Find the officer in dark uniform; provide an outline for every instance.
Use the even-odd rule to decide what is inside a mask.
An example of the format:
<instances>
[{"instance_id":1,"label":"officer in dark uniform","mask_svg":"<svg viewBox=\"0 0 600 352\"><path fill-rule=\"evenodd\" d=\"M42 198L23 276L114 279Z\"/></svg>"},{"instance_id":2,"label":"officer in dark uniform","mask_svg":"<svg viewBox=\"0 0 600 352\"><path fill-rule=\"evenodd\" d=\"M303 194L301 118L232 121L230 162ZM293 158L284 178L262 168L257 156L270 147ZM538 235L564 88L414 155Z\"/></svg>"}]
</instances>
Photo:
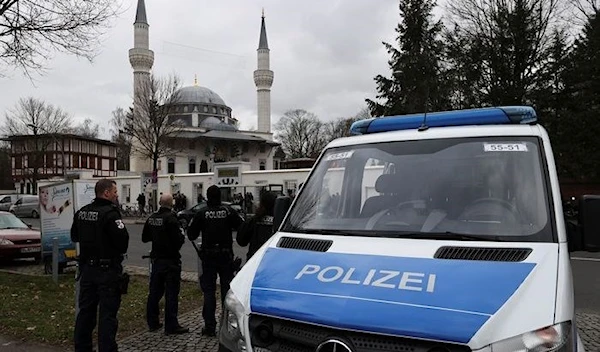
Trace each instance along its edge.
<instances>
[{"instance_id":1,"label":"officer in dark uniform","mask_svg":"<svg viewBox=\"0 0 600 352\"><path fill-rule=\"evenodd\" d=\"M233 270L232 230L237 230L243 222L243 218L232 208L221 203L221 193L219 187L213 185L207 189L207 206L201 209L194 217L188 229L188 238L193 241L197 239L202 231L202 243L200 251L200 255L202 262L202 274L200 278L200 284L204 295L203 316L205 323L201 334L208 336L216 336L216 281L218 273L220 279L221 295L222 302L224 301L226 294L230 287L230 283L233 277Z\"/></svg>"},{"instance_id":2,"label":"officer in dark uniform","mask_svg":"<svg viewBox=\"0 0 600 352\"><path fill-rule=\"evenodd\" d=\"M238 231L237 234L236 240L239 245L243 247L249 245L247 256L247 261L254 255L259 248L270 239L273 234L274 205L277 197L276 193L268 191L261 193L259 206L253 217L245 221Z\"/></svg>"},{"instance_id":3,"label":"officer in dark uniform","mask_svg":"<svg viewBox=\"0 0 600 352\"><path fill-rule=\"evenodd\" d=\"M97 315L99 320L98 335L98 346L100 352L117 351L117 345L115 339L117 332L117 313L120 307L122 290L123 276L122 259L128 248L129 236L121 217L117 204L118 198L116 182L108 179L102 179L95 184L95 193L96 197L91 204L85 206L76 212L71 230L71 240L79 243L80 290L78 299L79 309L76 319L74 334L75 351L92 352L92 333L96 325Z\"/></svg>"},{"instance_id":4,"label":"officer in dark uniform","mask_svg":"<svg viewBox=\"0 0 600 352\"><path fill-rule=\"evenodd\" d=\"M159 302L165 293L165 334L181 334L189 332L189 329L180 326L178 322L178 296L180 291L181 271L181 256L179 252L185 240L185 237L175 214L172 210L173 204L173 197L169 194L164 194L160 197L159 204L160 208L147 219L142 234L143 243L152 242L152 249L150 255L152 262L152 270L150 278L149 293L147 301L147 321L150 332L156 331L162 327L159 317Z\"/></svg>"}]
</instances>

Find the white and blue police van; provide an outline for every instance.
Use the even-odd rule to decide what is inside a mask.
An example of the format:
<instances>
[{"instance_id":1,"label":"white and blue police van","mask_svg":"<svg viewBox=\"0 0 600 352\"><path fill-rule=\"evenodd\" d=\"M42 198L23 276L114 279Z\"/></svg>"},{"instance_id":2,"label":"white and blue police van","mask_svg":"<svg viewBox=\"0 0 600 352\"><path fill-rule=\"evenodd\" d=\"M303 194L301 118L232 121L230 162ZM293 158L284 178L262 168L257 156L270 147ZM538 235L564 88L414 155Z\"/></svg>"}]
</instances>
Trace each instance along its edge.
<instances>
[{"instance_id":1,"label":"white and blue police van","mask_svg":"<svg viewBox=\"0 0 600 352\"><path fill-rule=\"evenodd\" d=\"M294 201L281 197L277 199L275 215L278 231L244 266L232 282L226 298L219 337L221 351L274 351L358 352L367 351L434 352L559 352L585 351L576 326L570 250L599 250L599 197L583 197L578 225L569 228L563 214L558 177L549 137L531 107L516 106L464 110L377 118L358 121L351 126L353 136L332 141L321 154Z\"/></svg>"}]
</instances>

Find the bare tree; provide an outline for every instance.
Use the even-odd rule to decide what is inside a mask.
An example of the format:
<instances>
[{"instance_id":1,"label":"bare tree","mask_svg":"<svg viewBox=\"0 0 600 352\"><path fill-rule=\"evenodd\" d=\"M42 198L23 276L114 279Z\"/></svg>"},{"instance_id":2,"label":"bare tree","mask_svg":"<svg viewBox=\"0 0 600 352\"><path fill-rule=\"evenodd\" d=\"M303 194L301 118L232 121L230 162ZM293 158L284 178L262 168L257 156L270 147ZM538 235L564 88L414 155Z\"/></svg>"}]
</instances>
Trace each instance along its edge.
<instances>
[{"instance_id":1,"label":"bare tree","mask_svg":"<svg viewBox=\"0 0 600 352\"><path fill-rule=\"evenodd\" d=\"M551 44L551 32L559 23L557 15L563 3L558 0L464 0L451 2L447 6L455 25L454 35L465 42L477 46L469 49L477 53L480 64L478 71L481 73L480 82L473 82L474 89L480 89L482 97L481 105L503 105L527 103L529 96L539 79L539 73L547 58L547 51Z\"/></svg>"},{"instance_id":2,"label":"bare tree","mask_svg":"<svg viewBox=\"0 0 600 352\"><path fill-rule=\"evenodd\" d=\"M600 12L600 0L570 0L570 2L576 11L575 18L583 24L590 20Z\"/></svg>"},{"instance_id":3,"label":"bare tree","mask_svg":"<svg viewBox=\"0 0 600 352\"><path fill-rule=\"evenodd\" d=\"M330 121L325 124L326 138L327 142L331 141L338 138L346 137L350 136L350 128L353 123L360 119L356 117L351 117L349 118L339 118L333 121Z\"/></svg>"},{"instance_id":4,"label":"bare tree","mask_svg":"<svg viewBox=\"0 0 600 352\"><path fill-rule=\"evenodd\" d=\"M175 144L170 142L183 130L184 126L174 119L168 118L174 106L180 99L179 90L181 86L179 78L175 76L161 78L150 76L145 84L141 84L138 92L134 99L134 106L133 121L126 123L124 132L132 137L132 152L152 160L153 171L157 170L159 158L178 152Z\"/></svg>"},{"instance_id":5,"label":"bare tree","mask_svg":"<svg viewBox=\"0 0 600 352\"><path fill-rule=\"evenodd\" d=\"M21 98L14 109L9 110L6 114L6 121L3 127L4 134L8 136L27 135L35 136L25 144L27 156L27 166L24 170L24 178L29 180L33 186L34 194L37 193L37 182L39 179L39 169L44 165L44 156L50 145L55 144L62 146L55 135L70 130L71 118L66 112L59 108L38 99L30 97L26 98Z\"/></svg>"},{"instance_id":6,"label":"bare tree","mask_svg":"<svg viewBox=\"0 0 600 352\"><path fill-rule=\"evenodd\" d=\"M117 144L117 170L130 170L130 160L132 144L132 136L124 132L129 129L129 125L133 120L133 109L129 107L129 111L126 113L123 108L119 107L112 112L113 118L109 121L110 127L109 131L111 135L111 141Z\"/></svg>"},{"instance_id":7,"label":"bare tree","mask_svg":"<svg viewBox=\"0 0 600 352\"><path fill-rule=\"evenodd\" d=\"M69 53L92 61L96 54L96 49L99 45L101 36L109 26L109 22L118 14L118 2L111 0L0 0L0 60L9 66L16 66L29 76L32 71L43 72L45 64L55 51Z\"/></svg>"},{"instance_id":8,"label":"bare tree","mask_svg":"<svg viewBox=\"0 0 600 352\"><path fill-rule=\"evenodd\" d=\"M78 125L72 128L69 132L78 135L85 137L94 138L98 138L100 134L100 128L99 124L93 122L92 118L87 118Z\"/></svg>"},{"instance_id":9,"label":"bare tree","mask_svg":"<svg viewBox=\"0 0 600 352\"><path fill-rule=\"evenodd\" d=\"M289 158L316 158L327 143L325 131L323 127L323 123L318 119L316 115L301 109L288 110L281 118L275 126L276 137L282 144L282 149Z\"/></svg>"}]
</instances>

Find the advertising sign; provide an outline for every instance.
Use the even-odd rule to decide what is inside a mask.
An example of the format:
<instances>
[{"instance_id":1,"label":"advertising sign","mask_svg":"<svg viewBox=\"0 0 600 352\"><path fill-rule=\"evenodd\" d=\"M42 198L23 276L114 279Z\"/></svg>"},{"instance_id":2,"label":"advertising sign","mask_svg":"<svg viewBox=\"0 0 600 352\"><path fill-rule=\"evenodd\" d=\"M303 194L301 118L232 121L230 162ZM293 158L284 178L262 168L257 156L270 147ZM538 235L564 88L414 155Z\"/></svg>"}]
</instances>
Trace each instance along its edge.
<instances>
[{"instance_id":1,"label":"advertising sign","mask_svg":"<svg viewBox=\"0 0 600 352\"><path fill-rule=\"evenodd\" d=\"M74 215L74 200L73 195L74 191L72 182L67 182L40 187L39 191L40 209L40 215L42 234L42 257L46 258L52 255L53 238L58 238L60 261L64 261L76 255L75 246L71 241L70 236L70 230Z\"/></svg>"},{"instance_id":2,"label":"advertising sign","mask_svg":"<svg viewBox=\"0 0 600 352\"><path fill-rule=\"evenodd\" d=\"M42 243L42 256L46 261L50 259L52 255L53 238L58 238L59 254L59 262L65 262L70 260L76 256L76 247L70 238L70 230L72 225L75 212L84 206L92 202L95 197L95 182L83 180L75 180L43 186L39 188L40 212Z\"/></svg>"}]
</instances>

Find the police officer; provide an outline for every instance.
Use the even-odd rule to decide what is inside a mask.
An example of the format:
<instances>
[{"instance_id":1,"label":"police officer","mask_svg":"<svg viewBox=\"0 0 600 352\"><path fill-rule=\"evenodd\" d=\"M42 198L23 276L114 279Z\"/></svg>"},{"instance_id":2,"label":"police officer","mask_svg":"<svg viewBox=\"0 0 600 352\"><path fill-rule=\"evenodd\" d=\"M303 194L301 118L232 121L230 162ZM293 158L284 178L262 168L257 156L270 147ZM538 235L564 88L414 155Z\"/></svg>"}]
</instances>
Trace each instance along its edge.
<instances>
[{"instance_id":1,"label":"police officer","mask_svg":"<svg viewBox=\"0 0 600 352\"><path fill-rule=\"evenodd\" d=\"M200 251L200 257L202 261L202 274L200 278L200 284L204 295L203 316L205 324L202 330L202 335L209 336L216 336L216 281L218 273L220 279L221 299L223 303L233 277L233 270L232 229L237 230L244 220L234 209L221 203L221 192L218 186L213 185L207 189L207 206L201 209L194 217L188 229L188 238L193 241L197 239L202 231L202 243Z\"/></svg>"},{"instance_id":2,"label":"police officer","mask_svg":"<svg viewBox=\"0 0 600 352\"><path fill-rule=\"evenodd\" d=\"M159 317L159 301L165 293L165 334L181 334L189 332L189 329L180 326L178 322L178 296L180 291L181 271L181 256L179 252L185 240L185 237L175 214L172 210L173 204L173 197L169 194L163 194L159 201L159 210L151 215L146 222L142 234L143 243L152 242L152 249L150 255L152 262L152 270L150 278L149 293L147 300L147 321L150 332L156 331L162 327Z\"/></svg>"},{"instance_id":3,"label":"police officer","mask_svg":"<svg viewBox=\"0 0 600 352\"><path fill-rule=\"evenodd\" d=\"M80 276L79 280L80 290L78 299L79 309L76 319L74 334L75 351L92 352L92 334L96 324L97 311L99 306L98 348L100 352L117 351L117 345L115 339L117 332L117 313L121 302L122 264L123 256L128 250L129 236L121 217L117 204L118 198L116 182L108 179L102 179L95 184L95 193L96 197L91 204L85 206L75 213L74 220L71 230L71 240L79 243L80 248L79 259Z\"/></svg>"},{"instance_id":4,"label":"police officer","mask_svg":"<svg viewBox=\"0 0 600 352\"><path fill-rule=\"evenodd\" d=\"M259 206L254 216L250 219L246 220L237 233L236 242L243 247L249 245L247 256L248 261L260 247L271 238L273 232L274 206L277 196L274 192L266 191L261 193Z\"/></svg>"}]
</instances>

